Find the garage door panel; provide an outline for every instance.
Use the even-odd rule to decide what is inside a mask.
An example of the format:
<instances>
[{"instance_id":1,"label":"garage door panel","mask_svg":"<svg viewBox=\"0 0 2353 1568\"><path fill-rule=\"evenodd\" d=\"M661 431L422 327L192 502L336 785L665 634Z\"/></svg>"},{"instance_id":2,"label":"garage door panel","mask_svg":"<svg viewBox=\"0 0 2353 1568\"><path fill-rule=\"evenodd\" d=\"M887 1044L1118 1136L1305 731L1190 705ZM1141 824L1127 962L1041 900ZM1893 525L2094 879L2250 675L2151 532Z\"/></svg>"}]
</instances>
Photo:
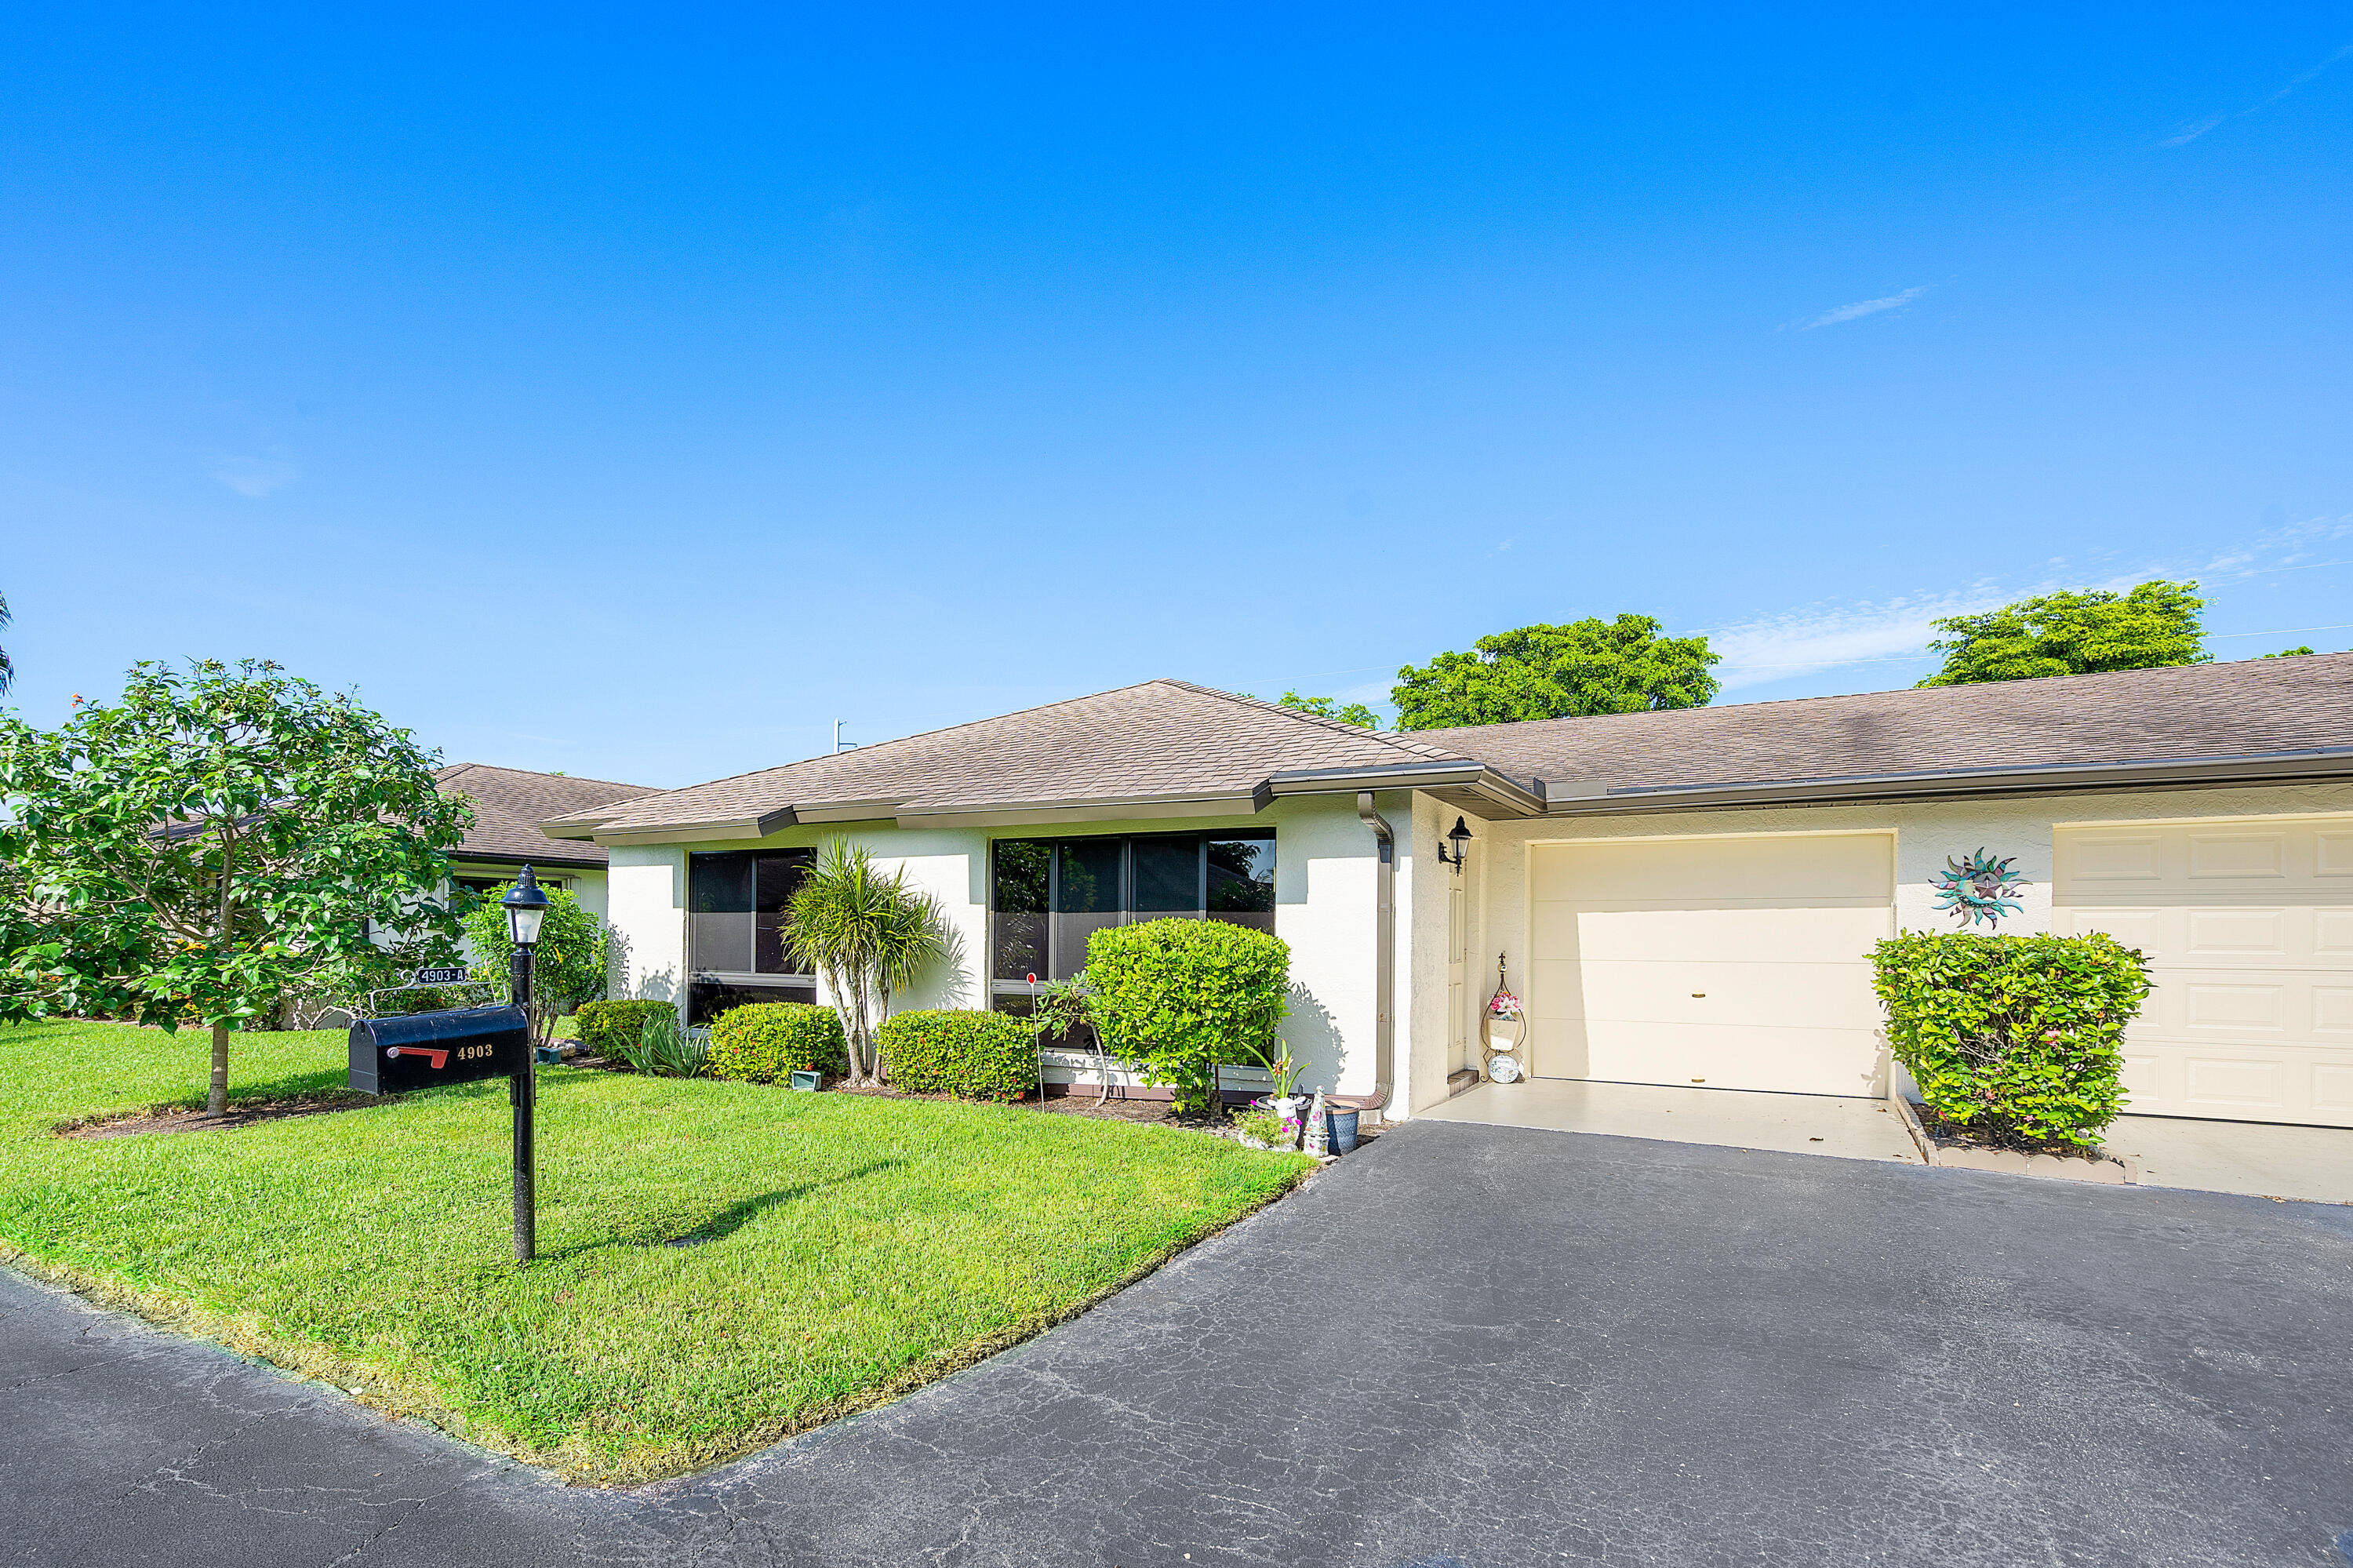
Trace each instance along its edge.
<instances>
[{"instance_id":1,"label":"garage door panel","mask_svg":"<svg viewBox=\"0 0 2353 1568\"><path fill-rule=\"evenodd\" d=\"M2128 1109L2147 1113L2353 1125L2353 820L2338 817L2150 825L2148 829L2058 830L2053 928L2107 931L2149 956L2155 990L2124 1042Z\"/></svg>"},{"instance_id":2,"label":"garage door panel","mask_svg":"<svg viewBox=\"0 0 2353 1568\"><path fill-rule=\"evenodd\" d=\"M1884 902L1802 908L1781 906L1710 909L1587 909L1554 928L1574 928L1574 954L1588 962L1649 959L1668 953L1689 955L1686 961L1811 962L1841 951L1859 963L1887 933L1888 915ZM1567 945L1546 942L1540 950L1566 955Z\"/></svg>"},{"instance_id":3,"label":"garage door panel","mask_svg":"<svg viewBox=\"0 0 2353 1568\"><path fill-rule=\"evenodd\" d=\"M1683 840L1631 840L1611 842L1534 846L1535 900L1559 899L1583 906L1639 903L1653 906L1718 907L1726 900L1766 899L1791 905L1859 897L1886 899L1893 879L1893 840L1878 833Z\"/></svg>"},{"instance_id":4,"label":"garage door panel","mask_svg":"<svg viewBox=\"0 0 2353 1568\"><path fill-rule=\"evenodd\" d=\"M1541 1075L1846 1095L1873 1093L1882 1059L1868 953L1892 928L1893 837L1878 833L1540 845L1532 855L1532 954L1529 985L1534 1071Z\"/></svg>"},{"instance_id":5,"label":"garage door panel","mask_svg":"<svg viewBox=\"0 0 2353 1568\"><path fill-rule=\"evenodd\" d=\"M1588 958L1582 966L1577 1013L1589 1021L1686 1022L1732 1026L1746 1023L1775 1027L1875 1029L1880 1016L1867 965L1823 963L1724 963L1698 965L1667 959L1598 961Z\"/></svg>"},{"instance_id":6,"label":"garage door panel","mask_svg":"<svg viewBox=\"0 0 2353 1568\"><path fill-rule=\"evenodd\" d=\"M1596 1030L1585 1044L1585 1077L1619 1082L1667 1082L1725 1088L1850 1096L1873 1094L1878 1074L1879 1043L1874 1031L1774 1030L1751 1025L1645 1022ZM1673 1064L1672 1078L1661 1072L1662 1064Z\"/></svg>"}]
</instances>

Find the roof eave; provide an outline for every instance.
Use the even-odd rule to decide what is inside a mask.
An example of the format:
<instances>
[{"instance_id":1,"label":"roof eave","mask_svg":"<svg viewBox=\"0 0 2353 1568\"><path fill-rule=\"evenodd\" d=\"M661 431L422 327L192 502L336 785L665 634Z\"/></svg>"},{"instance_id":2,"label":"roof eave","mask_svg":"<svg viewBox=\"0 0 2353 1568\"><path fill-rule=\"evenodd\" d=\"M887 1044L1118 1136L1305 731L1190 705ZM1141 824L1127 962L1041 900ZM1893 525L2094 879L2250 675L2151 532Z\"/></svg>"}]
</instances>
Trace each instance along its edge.
<instances>
[{"instance_id":1,"label":"roof eave","mask_svg":"<svg viewBox=\"0 0 2353 1568\"><path fill-rule=\"evenodd\" d=\"M1356 792L1369 789L1419 789L1485 816L1532 817L1545 815L1546 801L1539 785L1535 789L1487 765L1465 760L1430 763L1291 770L1273 774L1261 788L1271 797Z\"/></svg>"},{"instance_id":2,"label":"roof eave","mask_svg":"<svg viewBox=\"0 0 2353 1568\"><path fill-rule=\"evenodd\" d=\"M1627 789L1580 798L1550 797L1546 816L1592 817L1769 806L2040 795L2093 790L2189 789L2261 783L2353 779L2353 747L2333 747L2277 754L2119 763L2049 764L2028 768L1855 776L1839 779Z\"/></svg>"}]
</instances>

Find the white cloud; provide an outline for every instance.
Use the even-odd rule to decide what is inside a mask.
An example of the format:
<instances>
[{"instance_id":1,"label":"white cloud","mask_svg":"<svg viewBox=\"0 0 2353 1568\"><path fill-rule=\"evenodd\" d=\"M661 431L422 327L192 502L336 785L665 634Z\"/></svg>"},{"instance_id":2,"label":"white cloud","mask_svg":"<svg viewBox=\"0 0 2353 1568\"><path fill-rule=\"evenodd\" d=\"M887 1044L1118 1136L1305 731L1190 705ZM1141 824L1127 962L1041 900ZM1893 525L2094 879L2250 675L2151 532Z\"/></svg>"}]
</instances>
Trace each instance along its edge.
<instances>
[{"instance_id":1,"label":"white cloud","mask_svg":"<svg viewBox=\"0 0 2353 1568\"><path fill-rule=\"evenodd\" d=\"M1715 673L1728 692L1831 669L1877 662L1928 663L1927 642L1936 634L1931 623L1940 618L1977 612L2009 601L2019 595L1989 583L1960 591L1846 605L1822 603L1708 631L1710 646L1725 658Z\"/></svg>"},{"instance_id":2,"label":"white cloud","mask_svg":"<svg viewBox=\"0 0 2353 1568\"><path fill-rule=\"evenodd\" d=\"M2170 148L2187 144L2214 129L2224 122L2225 115L2214 114L2187 124L2174 135L2160 142L2158 145Z\"/></svg>"},{"instance_id":3,"label":"white cloud","mask_svg":"<svg viewBox=\"0 0 2353 1568\"><path fill-rule=\"evenodd\" d=\"M1828 325L1840 323L1907 304L1928 291L1933 285L1923 285L1907 289L1894 295L1846 304L1796 324L1796 330L1810 331Z\"/></svg>"},{"instance_id":4,"label":"white cloud","mask_svg":"<svg viewBox=\"0 0 2353 1568\"><path fill-rule=\"evenodd\" d=\"M296 464L284 459L218 454L210 459L207 467L209 475L239 495L253 499L264 498L293 483L301 474Z\"/></svg>"}]
</instances>

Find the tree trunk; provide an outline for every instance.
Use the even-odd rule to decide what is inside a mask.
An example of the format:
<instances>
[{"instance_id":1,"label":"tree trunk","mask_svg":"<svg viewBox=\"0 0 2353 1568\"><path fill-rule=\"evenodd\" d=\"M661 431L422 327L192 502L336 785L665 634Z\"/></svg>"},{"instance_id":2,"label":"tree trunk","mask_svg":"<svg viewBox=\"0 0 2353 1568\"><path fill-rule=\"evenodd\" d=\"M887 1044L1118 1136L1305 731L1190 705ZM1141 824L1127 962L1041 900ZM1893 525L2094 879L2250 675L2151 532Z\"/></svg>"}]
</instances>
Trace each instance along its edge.
<instances>
[{"instance_id":1,"label":"tree trunk","mask_svg":"<svg viewBox=\"0 0 2353 1568\"><path fill-rule=\"evenodd\" d=\"M211 1027L211 1065L207 1100L207 1114L219 1117L226 1109L229 1052L229 1030L226 1022L216 1022Z\"/></svg>"}]
</instances>

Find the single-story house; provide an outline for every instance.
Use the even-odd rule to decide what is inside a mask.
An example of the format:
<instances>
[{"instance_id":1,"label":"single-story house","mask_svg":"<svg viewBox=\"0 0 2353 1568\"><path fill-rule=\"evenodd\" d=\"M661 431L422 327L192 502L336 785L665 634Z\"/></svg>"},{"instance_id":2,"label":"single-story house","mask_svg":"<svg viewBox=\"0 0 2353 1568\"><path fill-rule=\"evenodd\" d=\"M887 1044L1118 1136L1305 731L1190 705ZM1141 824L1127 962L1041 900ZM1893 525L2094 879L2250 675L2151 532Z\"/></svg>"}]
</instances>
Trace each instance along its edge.
<instances>
[{"instance_id":1,"label":"single-story house","mask_svg":"<svg viewBox=\"0 0 2353 1568\"><path fill-rule=\"evenodd\" d=\"M607 913L607 850L593 842L551 840L537 826L542 820L568 812L603 808L660 792L649 787L460 762L438 769L434 776L441 793L464 795L473 806L475 821L460 845L449 852L453 884L478 892L498 891L512 885L522 864L531 863L542 886L569 889L586 909L603 918Z\"/></svg>"},{"instance_id":2,"label":"single-story house","mask_svg":"<svg viewBox=\"0 0 2353 1568\"><path fill-rule=\"evenodd\" d=\"M2134 1110L2186 1116L2353 1126L2353 655L2329 655L1385 735L1166 679L684 789L543 817L540 831L607 860L609 919L628 942L615 993L680 1000L697 1020L744 999L815 999L817 980L790 971L779 937L782 903L823 840L848 836L938 901L954 951L901 1005L1024 1008L1029 974L1070 975L1100 926L1170 916L1235 920L1271 930L1290 945L1295 998L1282 1032L1315 1082L1377 1102L1395 1119L1443 1100L1480 1062L1479 1023L1502 967L1528 1012L1534 1075L1853 1096L1883 1093L1890 1075L1866 954L1897 928L2109 931L2150 955L2159 985L2127 1048Z\"/></svg>"}]
</instances>

